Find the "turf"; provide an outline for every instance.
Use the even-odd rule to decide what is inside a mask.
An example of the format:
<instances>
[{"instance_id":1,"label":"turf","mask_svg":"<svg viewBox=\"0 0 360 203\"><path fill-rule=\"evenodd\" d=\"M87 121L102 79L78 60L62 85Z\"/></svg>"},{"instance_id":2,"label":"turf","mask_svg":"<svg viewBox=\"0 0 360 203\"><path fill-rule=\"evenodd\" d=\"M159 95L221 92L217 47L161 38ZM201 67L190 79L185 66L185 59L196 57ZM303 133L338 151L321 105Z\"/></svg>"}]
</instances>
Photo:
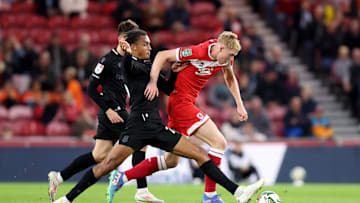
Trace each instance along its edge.
<instances>
[{"instance_id":1,"label":"turf","mask_svg":"<svg viewBox=\"0 0 360 203\"><path fill-rule=\"evenodd\" d=\"M295 187L285 184L279 184L271 187L264 187L261 191L268 190L274 191L279 194L282 203L360 203L360 184L308 184L302 187ZM0 203L49 203L50 201L47 194L47 183L0 183ZM157 197L164 199L166 203L200 203L203 191L203 185L151 185L150 189ZM104 183L99 183L90 188L77 199L73 202L78 203L98 203L105 202L105 192L107 185ZM135 203L133 197L136 190L135 186L131 185L125 187L118 192L115 197L114 203ZM236 202L234 198L226 191L222 188L220 186L217 192L222 194L222 198L226 203ZM62 196L68 192L75 183L67 183L61 185L58 190L57 197ZM250 202L255 203L255 198Z\"/></svg>"}]
</instances>

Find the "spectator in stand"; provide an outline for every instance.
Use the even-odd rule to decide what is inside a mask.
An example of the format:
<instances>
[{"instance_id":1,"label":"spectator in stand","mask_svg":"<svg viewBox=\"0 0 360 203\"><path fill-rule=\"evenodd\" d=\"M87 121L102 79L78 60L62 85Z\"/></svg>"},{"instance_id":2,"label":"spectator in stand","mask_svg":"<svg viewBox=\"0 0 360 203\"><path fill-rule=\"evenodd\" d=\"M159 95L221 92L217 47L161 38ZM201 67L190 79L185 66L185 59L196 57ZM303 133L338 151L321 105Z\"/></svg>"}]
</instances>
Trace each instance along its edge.
<instances>
[{"instance_id":1,"label":"spectator in stand","mask_svg":"<svg viewBox=\"0 0 360 203\"><path fill-rule=\"evenodd\" d=\"M252 124L256 130L257 131L262 134L263 134L268 137L272 137L273 136L272 132L270 128L270 122L267 115L265 108L263 106L261 99L258 97L253 97L251 101L250 107L248 110L248 122Z\"/></svg>"},{"instance_id":2,"label":"spectator in stand","mask_svg":"<svg viewBox=\"0 0 360 203\"><path fill-rule=\"evenodd\" d=\"M7 141L11 140L14 136L14 134L12 130L9 126L6 126L2 128L1 136L2 134L1 140Z\"/></svg>"},{"instance_id":3,"label":"spectator in stand","mask_svg":"<svg viewBox=\"0 0 360 203\"><path fill-rule=\"evenodd\" d=\"M337 55L337 51L339 47L341 44L341 35L338 31L337 29L337 25L335 22L331 22L326 26L326 30L318 41L317 44L317 48L319 49L321 56L321 71L327 73L329 73L330 69L332 65L336 59Z\"/></svg>"},{"instance_id":4,"label":"spectator in stand","mask_svg":"<svg viewBox=\"0 0 360 203\"><path fill-rule=\"evenodd\" d=\"M257 131L252 123L248 122L246 122L242 127L240 133L241 131L241 136L243 140L248 141L265 141L266 139L266 135Z\"/></svg>"},{"instance_id":5,"label":"spectator in stand","mask_svg":"<svg viewBox=\"0 0 360 203\"><path fill-rule=\"evenodd\" d=\"M37 65L36 66L32 72L32 77L35 78L41 82L44 90L49 90L53 88L57 79L58 78L54 72L54 69L52 64L51 63L51 57L49 52L45 50L40 53Z\"/></svg>"},{"instance_id":6,"label":"spectator in stand","mask_svg":"<svg viewBox=\"0 0 360 203\"><path fill-rule=\"evenodd\" d=\"M324 24L327 25L331 24L335 20L336 14L336 6L334 1L332 0L325 0L323 4L324 10Z\"/></svg>"},{"instance_id":7,"label":"spectator in stand","mask_svg":"<svg viewBox=\"0 0 360 203\"><path fill-rule=\"evenodd\" d=\"M277 15L276 16L278 22L277 25L277 30L280 34L281 37L286 40L289 40L290 34L293 18L293 16L295 12L299 6L301 0L276 0L275 2ZM271 16L270 19L273 19L274 16Z\"/></svg>"},{"instance_id":8,"label":"spectator in stand","mask_svg":"<svg viewBox=\"0 0 360 203\"><path fill-rule=\"evenodd\" d=\"M285 82L287 78L287 73L289 69L287 65L283 64L283 53L282 48L278 46L274 46L271 50L271 57L269 61L267 63L267 69L270 69L278 73L279 79L281 82Z\"/></svg>"},{"instance_id":9,"label":"spectator in stand","mask_svg":"<svg viewBox=\"0 0 360 203\"><path fill-rule=\"evenodd\" d=\"M30 106L34 108L38 105L44 103L44 94L42 90L41 82L37 80L33 80L31 84L31 89L25 92L22 97L21 99L23 104L29 105Z\"/></svg>"},{"instance_id":10,"label":"spectator in stand","mask_svg":"<svg viewBox=\"0 0 360 203\"><path fill-rule=\"evenodd\" d=\"M249 78L250 86L256 90L257 87L263 71L264 66L264 62L259 60L255 60L251 62L250 67Z\"/></svg>"},{"instance_id":11,"label":"spectator in stand","mask_svg":"<svg viewBox=\"0 0 360 203\"><path fill-rule=\"evenodd\" d=\"M263 42L261 38L257 33L256 27L252 24L247 24L245 28L245 34L252 42L252 47L254 47L256 54L256 58L259 59L264 59L264 47Z\"/></svg>"},{"instance_id":12,"label":"spectator in stand","mask_svg":"<svg viewBox=\"0 0 360 203\"><path fill-rule=\"evenodd\" d=\"M59 0L59 5L60 9L64 15L69 17L73 17L77 16L86 17L86 10L88 6L88 0Z\"/></svg>"},{"instance_id":13,"label":"spectator in stand","mask_svg":"<svg viewBox=\"0 0 360 203\"><path fill-rule=\"evenodd\" d=\"M315 48L317 45L317 40L318 42L325 31L325 27L323 23L324 19L324 9L322 5L320 4L319 4L315 6L314 11L314 17L313 28L313 32L314 34L312 39L313 45L313 49L309 51L312 51L313 54L315 50ZM313 57L309 68L314 71L315 69L315 61Z\"/></svg>"},{"instance_id":14,"label":"spectator in stand","mask_svg":"<svg viewBox=\"0 0 360 203\"><path fill-rule=\"evenodd\" d=\"M344 40L344 44L350 48L351 50L354 48L360 48L360 29L359 20L357 19L352 19L351 23L350 28L345 34Z\"/></svg>"},{"instance_id":15,"label":"spectator in stand","mask_svg":"<svg viewBox=\"0 0 360 203\"><path fill-rule=\"evenodd\" d=\"M150 32L154 32L164 27L164 19L166 8L166 6L160 1L162 0L150 0L149 3L144 5L143 10L143 25L147 28L148 28Z\"/></svg>"},{"instance_id":16,"label":"spectator in stand","mask_svg":"<svg viewBox=\"0 0 360 203\"><path fill-rule=\"evenodd\" d=\"M350 73L351 77L350 78L351 88L350 93L350 97L352 109L353 114L360 120L360 48L354 48L353 51L352 56L353 54L353 65L351 66Z\"/></svg>"},{"instance_id":17,"label":"spectator in stand","mask_svg":"<svg viewBox=\"0 0 360 203\"><path fill-rule=\"evenodd\" d=\"M216 83L213 85L211 87L209 91L209 100L210 104L220 110L226 109L226 108L235 106L235 102L233 98L231 93L225 84L224 76L223 78L221 75L217 75L216 79Z\"/></svg>"},{"instance_id":18,"label":"spectator in stand","mask_svg":"<svg viewBox=\"0 0 360 203\"><path fill-rule=\"evenodd\" d=\"M251 39L247 37L243 37L241 40L241 45L242 49L241 50L241 54L238 54L235 58L235 59L239 64L240 68L242 72L249 72L249 68L252 61L255 60L256 54L256 49L253 47Z\"/></svg>"},{"instance_id":19,"label":"spectator in stand","mask_svg":"<svg viewBox=\"0 0 360 203\"><path fill-rule=\"evenodd\" d=\"M159 51L167 50L168 49L165 44L160 37L161 36L157 33L154 33L152 36L151 42L152 48L150 56L151 61L153 61L156 55Z\"/></svg>"},{"instance_id":20,"label":"spectator in stand","mask_svg":"<svg viewBox=\"0 0 360 203\"><path fill-rule=\"evenodd\" d=\"M266 104L271 101L276 101L282 104L285 104L286 91L283 88L283 83L279 82L279 74L272 69L267 69L263 77L259 81L255 94L259 96L265 104Z\"/></svg>"},{"instance_id":21,"label":"spectator in stand","mask_svg":"<svg viewBox=\"0 0 360 203\"><path fill-rule=\"evenodd\" d=\"M20 73L18 74L30 73L32 69L33 70L35 65L38 58L38 56L35 50L34 49L34 44L32 38L28 36L27 36L23 38L23 47L19 46L15 51L13 54L14 65L13 68L13 73Z\"/></svg>"},{"instance_id":22,"label":"spectator in stand","mask_svg":"<svg viewBox=\"0 0 360 203\"><path fill-rule=\"evenodd\" d=\"M51 17L56 15L59 14L59 0L35 0L35 4L37 5L37 13L46 17Z\"/></svg>"},{"instance_id":23,"label":"spectator in stand","mask_svg":"<svg viewBox=\"0 0 360 203\"><path fill-rule=\"evenodd\" d=\"M4 39L4 41L2 46L2 50L3 59L5 63L6 66L9 67L10 70L9 71L10 73L13 72L13 67L15 63L14 58L15 57L13 57L16 50L20 48L20 44L16 37L14 36L9 36L8 38Z\"/></svg>"},{"instance_id":24,"label":"spectator in stand","mask_svg":"<svg viewBox=\"0 0 360 203\"><path fill-rule=\"evenodd\" d=\"M227 141L232 142L238 139L239 139L240 135L241 125L240 119L239 121L236 111L232 111L230 115L230 119L222 124L221 130L223 133Z\"/></svg>"},{"instance_id":25,"label":"spectator in stand","mask_svg":"<svg viewBox=\"0 0 360 203\"><path fill-rule=\"evenodd\" d=\"M80 82L77 80L76 79L77 72L75 68L73 67L69 67L65 70L64 75L64 80L66 84L66 92L65 96L67 97L67 101L71 101L72 98L73 100L73 102L69 102L70 104L74 103L76 107L76 109L80 111L82 109L83 105L83 98L81 86Z\"/></svg>"},{"instance_id":26,"label":"spectator in stand","mask_svg":"<svg viewBox=\"0 0 360 203\"><path fill-rule=\"evenodd\" d=\"M290 70L289 69L287 77L288 76L286 83L285 81L285 85L287 93L287 96L288 97L284 98L288 100L286 102L288 103L291 98L295 96L300 96L300 86L298 80L298 74L297 72L293 70Z\"/></svg>"},{"instance_id":27,"label":"spectator in stand","mask_svg":"<svg viewBox=\"0 0 360 203\"><path fill-rule=\"evenodd\" d=\"M227 152L227 155L229 167L233 174L235 179L235 181L240 182L238 181L243 181L247 178L249 182L256 182L259 178L258 172L254 166L251 162L250 158L247 154L243 152L242 146L243 142L240 140L238 140L232 150L231 148L228 154Z\"/></svg>"},{"instance_id":28,"label":"spectator in stand","mask_svg":"<svg viewBox=\"0 0 360 203\"><path fill-rule=\"evenodd\" d=\"M349 48L346 46L340 46L338 52L338 57L334 64L333 68L333 72L335 79L335 81L333 82L340 83L341 87L343 87L345 91L350 89L350 68L352 64L351 60L349 56Z\"/></svg>"},{"instance_id":29,"label":"spectator in stand","mask_svg":"<svg viewBox=\"0 0 360 203\"><path fill-rule=\"evenodd\" d=\"M79 51L76 56L76 62L74 65L77 71L77 78L82 85L82 87L86 88L88 83L89 83L89 76L91 75L92 71L92 65L89 60L87 51Z\"/></svg>"},{"instance_id":30,"label":"spectator in stand","mask_svg":"<svg viewBox=\"0 0 360 203\"><path fill-rule=\"evenodd\" d=\"M172 5L168 8L165 14L165 23L166 29L178 30L185 29L189 28L190 24L190 14L186 9L185 5L186 7L187 0L174 0L172 1Z\"/></svg>"},{"instance_id":31,"label":"spectator in stand","mask_svg":"<svg viewBox=\"0 0 360 203\"><path fill-rule=\"evenodd\" d=\"M317 107L314 114L311 119L312 129L312 131L313 135L321 139L328 139L332 138L334 132L327 118L323 116L323 110L319 107Z\"/></svg>"},{"instance_id":32,"label":"spectator in stand","mask_svg":"<svg viewBox=\"0 0 360 203\"><path fill-rule=\"evenodd\" d=\"M296 138L305 137L310 135L310 122L306 116L306 115L302 113L302 103L300 98L299 97L295 97L291 99L291 100L289 109L284 119L285 127L285 136L289 138Z\"/></svg>"},{"instance_id":33,"label":"spectator in stand","mask_svg":"<svg viewBox=\"0 0 360 203\"><path fill-rule=\"evenodd\" d=\"M85 33L82 33L80 37L78 47L73 50L70 56L70 63L73 65L77 64L76 63L76 56L77 56L79 52L86 52L87 57L90 64L92 65L96 63L96 59L94 55L90 52L90 38L89 34Z\"/></svg>"},{"instance_id":34,"label":"spectator in stand","mask_svg":"<svg viewBox=\"0 0 360 203\"><path fill-rule=\"evenodd\" d=\"M285 106L280 106L280 104L276 102L270 102L269 101L267 110L268 114L268 117L271 122L271 129L274 135L281 137L284 135L284 124L283 120L287 110Z\"/></svg>"},{"instance_id":35,"label":"spectator in stand","mask_svg":"<svg viewBox=\"0 0 360 203\"><path fill-rule=\"evenodd\" d=\"M54 73L55 77L56 78L60 78L62 75L63 70L68 66L69 62L68 58L68 54L66 50L62 45L61 42L61 38L59 33L58 32L54 32L52 35L49 46L45 49L50 52L51 57L52 67L54 67L50 70Z\"/></svg>"},{"instance_id":36,"label":"spectator in stand","mask_svg":"<svg viewBox=\"0 0 360 203\"><path fill-rule=\"evenodd\" d=\"M239 83L240 93L241 91L241 97L244 102L248 102L253 96L256 90L256 83L255 85L250 83L250 81L249 77L247 73L243 73L240 78Z\"/></svg>"},{"instance_id":37,"label":"spectator in stand","mask_svg":"<svg viewBox=\"0 0 360 203\"><path fill-rule=\"evenodd\" d=\"M312 95L312 90L310 86L304 86L301 91L302 109L302 113L310 118L312 113L314 112L317 107L317 103L313 100Z\"/></svg>"},{"instance_id":38,"label":"spectator in stand","mask_svg":"<svg viewBox=\"0 0 360 203\"><path fill-rule=\"evenodd\" d=\"M0 100L1 104L5 106L6 108L10 108L10 107L19 103L20 103L20 96L15 88L14 88L12 80L7 80L4 85L2 89L0 89Z\"/></svg>"},{"instance_id":39,"label":"spectator in stand","mask_svg":"<svg viewBox=\"0 0 360 203\"><path fill-rule=\"evenodd\" d=\"M113 17L116 22L119 23L124 20L130 19L137 23L140 26L138 27L142 27L142 12L140 7L138 6L139 4L137 0L120 0L122 1L118 1L118 5L114 12L112 14Z\"/></svg>"},{"instance_id":40,"label":"spectator in stand","mask_svg":"<svg viewBox=\"0 0 360 203\"><path fill-rule=\"evenodd\" d=\"M229 8L227 11L226 15L226 19L224 23L224 30L228 31L232 31L233 32L239 36L241 36L242 32L242 27L240 18L239 18L237 10L234 8Z\"/></svg>"}]
</instances>

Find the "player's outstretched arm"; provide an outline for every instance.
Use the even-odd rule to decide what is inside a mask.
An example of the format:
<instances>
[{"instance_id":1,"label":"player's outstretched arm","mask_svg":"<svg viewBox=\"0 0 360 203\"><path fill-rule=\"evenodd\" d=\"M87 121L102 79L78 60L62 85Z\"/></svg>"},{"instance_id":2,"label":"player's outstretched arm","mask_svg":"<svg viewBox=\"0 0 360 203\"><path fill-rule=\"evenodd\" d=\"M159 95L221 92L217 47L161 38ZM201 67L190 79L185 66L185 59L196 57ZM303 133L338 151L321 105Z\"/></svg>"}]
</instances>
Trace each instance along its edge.
<instances>
[{"instance_id":1,"label":"player's outstretched arm","mask_svg":"<svg viewBox=\"0 0 360 203\"><path fill-rule=\"evenodd\" d=\"M234 98L237 106L237 110L240 122L241 121L245 121L248 119L248 115L241 98L239 87L237 80L234 73L231 65L229 65L229 66L223 69L223 70L225 81L226 84Z\"/></svg>"},{"instance_id":2,"label":"player's outstretched arm","mask_svg":"<svg viewBox=\"0 0 360 203\"><path fill-rule=\"evenodd\" d=\"M153 100L159 94L158 92L157 83L160 71L164 66L166 62L175 62L176 60L176 49L172 49L172 50L161 51L156 55L153 63L152 66L150 74L150 80L148 84L144 93L145 97L149 100Z\"/></svg>"}]
</instances>

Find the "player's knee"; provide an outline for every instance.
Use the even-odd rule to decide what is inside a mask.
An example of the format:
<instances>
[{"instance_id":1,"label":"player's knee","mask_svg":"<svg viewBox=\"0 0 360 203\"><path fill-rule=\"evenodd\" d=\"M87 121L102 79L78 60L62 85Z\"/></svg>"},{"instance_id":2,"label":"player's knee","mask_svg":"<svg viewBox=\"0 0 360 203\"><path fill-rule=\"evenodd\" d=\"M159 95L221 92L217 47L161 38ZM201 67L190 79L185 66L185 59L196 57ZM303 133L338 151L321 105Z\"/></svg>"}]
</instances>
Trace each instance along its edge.
<instances>
[{"instance_id":1,"label":"player's knee","mask_svg":"<svg viewBox=\"0 0 360 203\"><path fill-rule=\"evenodd\" d=\"M102 162L106 157L107 154L103 153L102 154L100 153L93 153L94 160L98 163Z\"/></svg>"},{"instance_id":2,"label":"player's knee","mask_svg":"<svg viewBox=\"0 0 360 203\"><path fill-rule=\"evenodd\" d=\"M224 151L225 150L226 150L227 145L227 141L222 137L219 139L218 139L212 143L210 143L210 147L220 150Z\"/></svg>"},{"instance_id":3,"label":"player's knee","mask_svg":"<svg viewBox=\"0 0 360 203\"><path fill-rule=\"evenodd\" d=\"M194 158L197 162L199 166L208 161L209 160L210 160L209 156L208 156L206 151L203 148L199 147L198 147L197 151L199 151L195 154L197 154L195 158Z\"/></svg>"}]
</instances>

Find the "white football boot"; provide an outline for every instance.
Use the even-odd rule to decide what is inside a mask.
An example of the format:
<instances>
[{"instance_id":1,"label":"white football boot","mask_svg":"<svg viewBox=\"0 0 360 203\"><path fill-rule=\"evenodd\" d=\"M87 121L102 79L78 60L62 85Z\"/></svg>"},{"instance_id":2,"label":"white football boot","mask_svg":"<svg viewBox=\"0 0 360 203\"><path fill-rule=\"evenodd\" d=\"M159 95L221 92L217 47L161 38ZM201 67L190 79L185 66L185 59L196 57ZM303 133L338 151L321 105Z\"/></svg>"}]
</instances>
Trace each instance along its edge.
<instances>
[{"instance_id":1,"label":"white football boot","mask_svg":"<svg viewBox=\"0 0 360 203\"><path fill-rule=\"evenodd\" d=\"M53 202L54 203L71 203L66 197L65 195L64 197L62 197L59 199Z\"/></svg>"},{"instance_id":2,"label":"white football boot","mask_svg":"<svg viewBox=\"0 0 360 203\"><path fill-rule=\"evenodd\" d=\"M135 200L138 202L157 203L164 203L164 201L157 198L152 194L147 190L149 189L143 189L141 190L136 192L135 196Z\"/></svg>"},{"instance_id":3,"label":"white football boot","mask_svg":"<svg viewBox=\"0 0 360 203\"><path fill-rule=\"evenodd\" d=\"M260 179L260 180L250 185L249 185L243 189L243 191L239 194L235 194L236 200L237 198L238 203L248 203L254 194L261 189L262 186L264 185L265 181L264 179Z\"/></svg>"},{"instance_id":4,"label":"white football boot","mask_svg":"<svg viewBox=\"0 0 360 203\"><path fill-rule=\"evenodd\" d=\"M58 172L52 171L51 170L48 174L49 188L49 192L48 190L50 198L50 199L52 202L55 201L55 197L56 193L58 187L62 181L58 179Z\"/></svg>"}]
</instances>

